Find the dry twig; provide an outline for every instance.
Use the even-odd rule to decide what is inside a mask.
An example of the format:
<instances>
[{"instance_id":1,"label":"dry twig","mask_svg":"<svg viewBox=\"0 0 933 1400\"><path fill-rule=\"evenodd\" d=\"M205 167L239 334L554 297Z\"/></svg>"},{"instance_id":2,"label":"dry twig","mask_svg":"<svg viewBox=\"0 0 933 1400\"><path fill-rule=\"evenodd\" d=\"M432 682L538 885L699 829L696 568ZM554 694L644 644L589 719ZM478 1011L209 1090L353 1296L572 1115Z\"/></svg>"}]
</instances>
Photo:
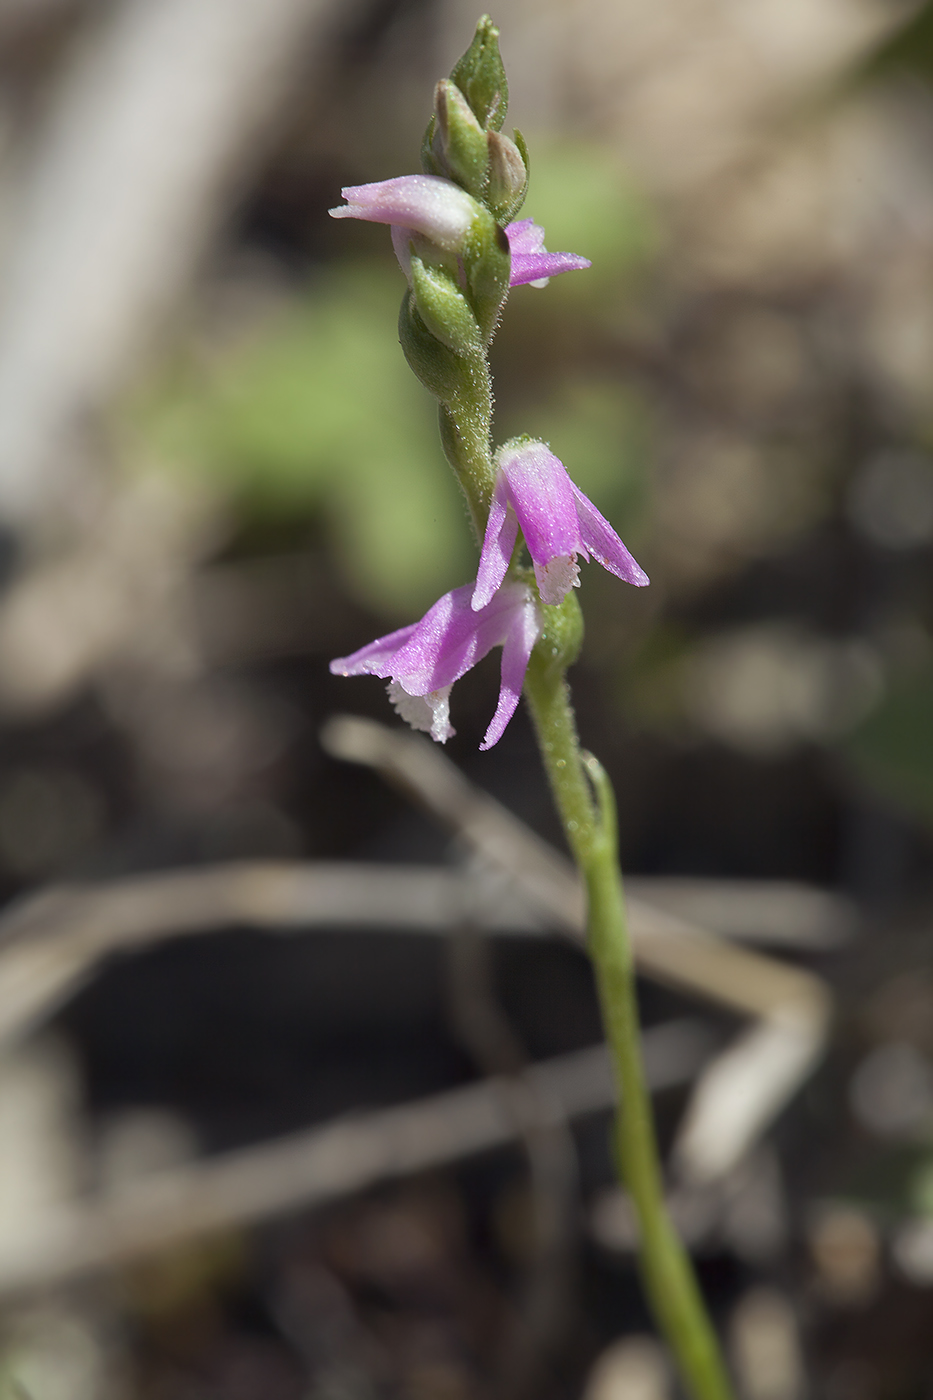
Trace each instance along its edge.
<instances>
[{"instance_id":1,"label":"dry twig","mask_svg":"<svg viewBox=\"0 0 933 1400\"><path fill-rule=\"evenodd\" d=\"M500 1081L488 1080L406 1105L354 1116L256 1148L160 1173L101 1198L65 1203L25 1222L22 1233L0 1239L0 1296L10 1297L55 1286L93 1271L107 1269L192 1236L248 1223L344 1198L382 1181L437 1167L514 1141L518 1132L515 1095L505 1099ZM529 1068L522 1076L535 1103L551 1103L555 1116L571 1119L610 1108L616 1096L606 1049L601 1046L565 1055ZM702 1028L693 1022L675 1022L646 1034L645 1055L649 1083L657 1090L692 1077L710 1047Z\"/></svg>"},{"instance_id":2,"label":"dry twig","mask_svg":"<svg viewBox=\"0 0 933 1400\"><path fill-rule=\"evenodd\" d=\"M794 1093L823 1052L831 1011L830 991L818 977L748 950L731 947L707 930L636 899L628 899L629 921L638 968L643 974L756 1020L754 1025L701 1077L675 1148L675 1163L687 1179L708 1180L723 1174L738 1161ZM583 894L572 865L487 794L474 787L438 748L411 734L358 718L335 717L323 728L321 741L332 755L373 767L458 834L491 868L506 872L532 907L571 937L582 940L584 924Z\"/></svg>"}]
</instances>

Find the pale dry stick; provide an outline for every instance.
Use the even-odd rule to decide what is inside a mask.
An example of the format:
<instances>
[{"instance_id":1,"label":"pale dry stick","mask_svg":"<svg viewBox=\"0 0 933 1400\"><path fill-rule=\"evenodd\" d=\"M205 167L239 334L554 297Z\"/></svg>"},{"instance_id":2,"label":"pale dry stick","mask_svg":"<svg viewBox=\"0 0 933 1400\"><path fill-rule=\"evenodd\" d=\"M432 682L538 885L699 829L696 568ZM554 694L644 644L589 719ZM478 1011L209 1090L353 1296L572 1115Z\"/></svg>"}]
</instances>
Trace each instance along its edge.
<instances>
[{"instance_id":1,"label":"pale dry stick","mask_svg":"<svg viewBox=\"0 0 933 1400\"><path fill-rule=\"evenodd\" d=\"M502 1083L490 1079L405 1105L350 1117L270 1143L153 1175L102 1198L87 1198L45 1210L40 1222L31 1217L20 1235L0 1238L0 1299L52 1288L91 1273L107 1270L205 1232L237 1227L342 1199L387 1180L435 1168L514 1142L517 1134L515 1097L505 1098ZM540 1062L523 1073L534 1100L553 1104L555 1112L570 1120L612 1108L616 1090L607 1051L602 1045ZM677 1021L646 1032L644 1047L648 1081L655 1090L689 1081L710 1051L710 1038L698 1022Z\"/></svg>"},{"instance_id":2,"label":"pale dry stick","mask_svg":"<svg viewBox=\"0 0 933 1400\"><path fill-rule=\"evenodd\" d=\"M791 880L727 879L668 876L630 876L626 878L626 897L712 930L731 941L820 952L833 950L847 944L860 925L856 905L841 894Z\"/></svg>"},{"instance_id":3,"label":"pale dry stick","mask_svg":"<svg viewBox=\"0 0 933 1400\"><path fill-rule=\"evenodd\" d=\"M824 1050L832 1009L831 993L819 977L749 950L731 947L703 928L637 900L628 899L628 920L639 972L757 1021L700 1079L675 1148L674 1162L686 1179L701 1181L716 1179L739 1161L801 1084ZM373 767L454 831L493 868L507 872L532 907L549 916L557 927L579 941L583 935L583 894L571 863L487 794L472 785L441 751L417 736L362 719L340 715L329 720L320 734L323 745L332 756Z\"/></svg>"},{"instance_id":4,"label":"pale dry stick","mask_svg":"<svg viewBox=\"0 0 933 1400\"><path fill-rule=\"evenodd\" d=\"M419 867L332 863L252 861L126 878L97 884L53 887L10 907L0 919L0 1046L27 1032L53 1012L111 955L132 952L153 942L242 925L284 931L320 927L432 934L452 932L467 915L478 929L516 935L543 935L548 927L501 879L466 877L459 872Z\"/></svg>"},{"instance_id":5,"label":"pale dry stick","mask_svg":"<svg viewBox=\"0 0 933 1400\"><path fill-rule=\"evenodd\" d=\"M256 167L274 121L303 74L306 82L321 74L332 29L353 18L354 5L315 0L136 0L101 7L72 55L42 130L32 142L19 204L11 215L0 281L0 519L40 519L62 495L75 469L76 443L87 420L122 387L191 277L198 261Z\"/></svg>"},{"instance_id":6,"label":"pale dry stick","mask_svg":"<svg viewBox=\"0 0 933 1400\"><path fill-rule=\"evenodd\" d=\"M533 909L506 874L490 870L465 872L421 866L267 860L238 862L47 888L8 907L0 916L0 1044L7 1043L50 1015L109 956L126 954L157 941L243 925L283 932L321 927L447 935L465 918L482 931L511 936L546 936L555 926L551 911Z\"/></svg>"}]
</instances>

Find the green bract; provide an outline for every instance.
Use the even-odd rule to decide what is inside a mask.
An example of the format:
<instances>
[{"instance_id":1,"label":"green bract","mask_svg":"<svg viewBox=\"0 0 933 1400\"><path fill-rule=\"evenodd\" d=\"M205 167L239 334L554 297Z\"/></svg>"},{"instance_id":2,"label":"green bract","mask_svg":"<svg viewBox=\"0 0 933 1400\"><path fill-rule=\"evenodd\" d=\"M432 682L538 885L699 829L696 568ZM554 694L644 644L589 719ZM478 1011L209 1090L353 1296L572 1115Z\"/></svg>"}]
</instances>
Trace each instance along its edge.
<instances>
[{"instance_id":1,"label":"green bract","mask_svg":"<svg viewBox=\"0 0 933 1400\"><path fill-rule=\"evenodd\" d=\"M427 266L416 255L411 258L412 288L418 310L426 328L441 342L459 355L478 354L482 349L479 326L468 301L452 276L444 268Z\"/></svg>"},{"instance_id":2,"label":"green bract","mask_svg":"<svg viewBox=\"0 0 933 1400\"><path fill-rule=\"evenodd\" d=\"M499 131L504 123L508 105L508 85L498 46L499 31L487 14L479 20L474 38L469 48L451 72L451 79L463 94L481 126Z\"/></svg>"},{"instance_id":3,"label":"green bract","mask_svg":"<svg viewBox=\"0 0 933 1400\"><path fill-rule=\"evenodd\" d=\"M479 124L466 100L454 83L449 80L443 80L437 84L435 92L435 118L432 135L431 149L440 173L454 180L476 199L483 200L488 182L489 153L486 134Z\"/></svg>"}]
</instances>

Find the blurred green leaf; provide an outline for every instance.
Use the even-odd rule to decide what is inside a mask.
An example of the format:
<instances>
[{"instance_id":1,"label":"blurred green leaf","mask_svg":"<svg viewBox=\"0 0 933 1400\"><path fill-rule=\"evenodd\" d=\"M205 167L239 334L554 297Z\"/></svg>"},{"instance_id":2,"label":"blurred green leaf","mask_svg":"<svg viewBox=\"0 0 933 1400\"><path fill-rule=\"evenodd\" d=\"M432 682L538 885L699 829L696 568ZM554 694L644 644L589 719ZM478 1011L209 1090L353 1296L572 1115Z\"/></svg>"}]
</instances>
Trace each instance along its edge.
<instances>
[{"instance_id":1,"label":"blurred green leaf","mask_svg":"<svg viewBox=\"0 0 933 1400\"><path fill-rule=\"evenodd\" d=\"M459 494L440 450L433 403L409 373L396 338L397 311L404 285L397 271L375 265L342 267L300 301L274 317L254 338L212 358L179 365L147 398L137 416L137 426L162 458L218 480L250 512L288 516L322 510L333 526L342 570L358 597L383 614L410 614L466 578L474 561Z\"/></svg>"},{"instance_id":2,"label":"blurred green leaf","mask_svg":"<svg viewBox=\"0 0 933 1400\"><path fill-rule=\"evenodd\" d=\"M534 434L548 441L581 489L593 498L605 515L612 510L630 525L643 512L647 500L651 451L651 425L644 399L617 381L588 379L569 382L535 412Z\"/></svg>"},{"instance_id":3,"label":"blurred green leaf","mask_svg":"<svg viewBox=\"0 0 933 1400\"><path fill-rule=\"evenodd\" d=\"M903 20L858 67L853 82L869 82L896 73L910 73L929 81L933 80L933 4L928 1L918 7L903 7Z\"/></svg>"},{"instance_id":4,"label":"blurred green leaf","mask_svg":"<svg viewBox=\"0 0 933 1400\"><path fill-rule=\"evenodd\" d=\"M551 280L547 296L587 300L605 295L606 282L628 273L648 260L658 247L659 233L650 204L634 180L626 174L612 150L592 143L550 143L529 138L532 166L527 202L520 214L545 227L548 250L575 252L593 260L591 270L567 274Z\"/></svg>"},{"instance_id":5,"label":"blurred green leaf","mask_svg":"<svg viewBox=\"0 0 933 1400\"><path fill-rule=\"evenodd\" d=\"M933 823L933 665L927 665L909 678L893 685L886 697L844 744L844 751L860 775L880 792L926 822Z\"/></svg>"}]
</instances>

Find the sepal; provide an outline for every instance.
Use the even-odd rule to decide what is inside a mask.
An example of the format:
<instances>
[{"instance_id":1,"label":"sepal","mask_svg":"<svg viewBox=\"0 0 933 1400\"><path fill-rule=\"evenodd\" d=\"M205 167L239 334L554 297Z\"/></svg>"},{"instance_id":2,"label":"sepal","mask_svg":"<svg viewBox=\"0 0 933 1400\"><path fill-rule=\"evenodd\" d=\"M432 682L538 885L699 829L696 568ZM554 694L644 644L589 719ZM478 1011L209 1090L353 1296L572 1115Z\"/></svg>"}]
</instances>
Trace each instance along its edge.
<instances>
[{"instance_id":1,"label":"sepal","mask_svg":"<svg viewBox=\"0 0 933 1400\"><path fill-rule=\"evenodd\" d=\"M481 127L498 131L504 125L508 103L508 84L498 45L499 32L487 14L479 20L474 38L469 48L452 70L450 78L464 96Z\"/></svg>"}]
</instances>

